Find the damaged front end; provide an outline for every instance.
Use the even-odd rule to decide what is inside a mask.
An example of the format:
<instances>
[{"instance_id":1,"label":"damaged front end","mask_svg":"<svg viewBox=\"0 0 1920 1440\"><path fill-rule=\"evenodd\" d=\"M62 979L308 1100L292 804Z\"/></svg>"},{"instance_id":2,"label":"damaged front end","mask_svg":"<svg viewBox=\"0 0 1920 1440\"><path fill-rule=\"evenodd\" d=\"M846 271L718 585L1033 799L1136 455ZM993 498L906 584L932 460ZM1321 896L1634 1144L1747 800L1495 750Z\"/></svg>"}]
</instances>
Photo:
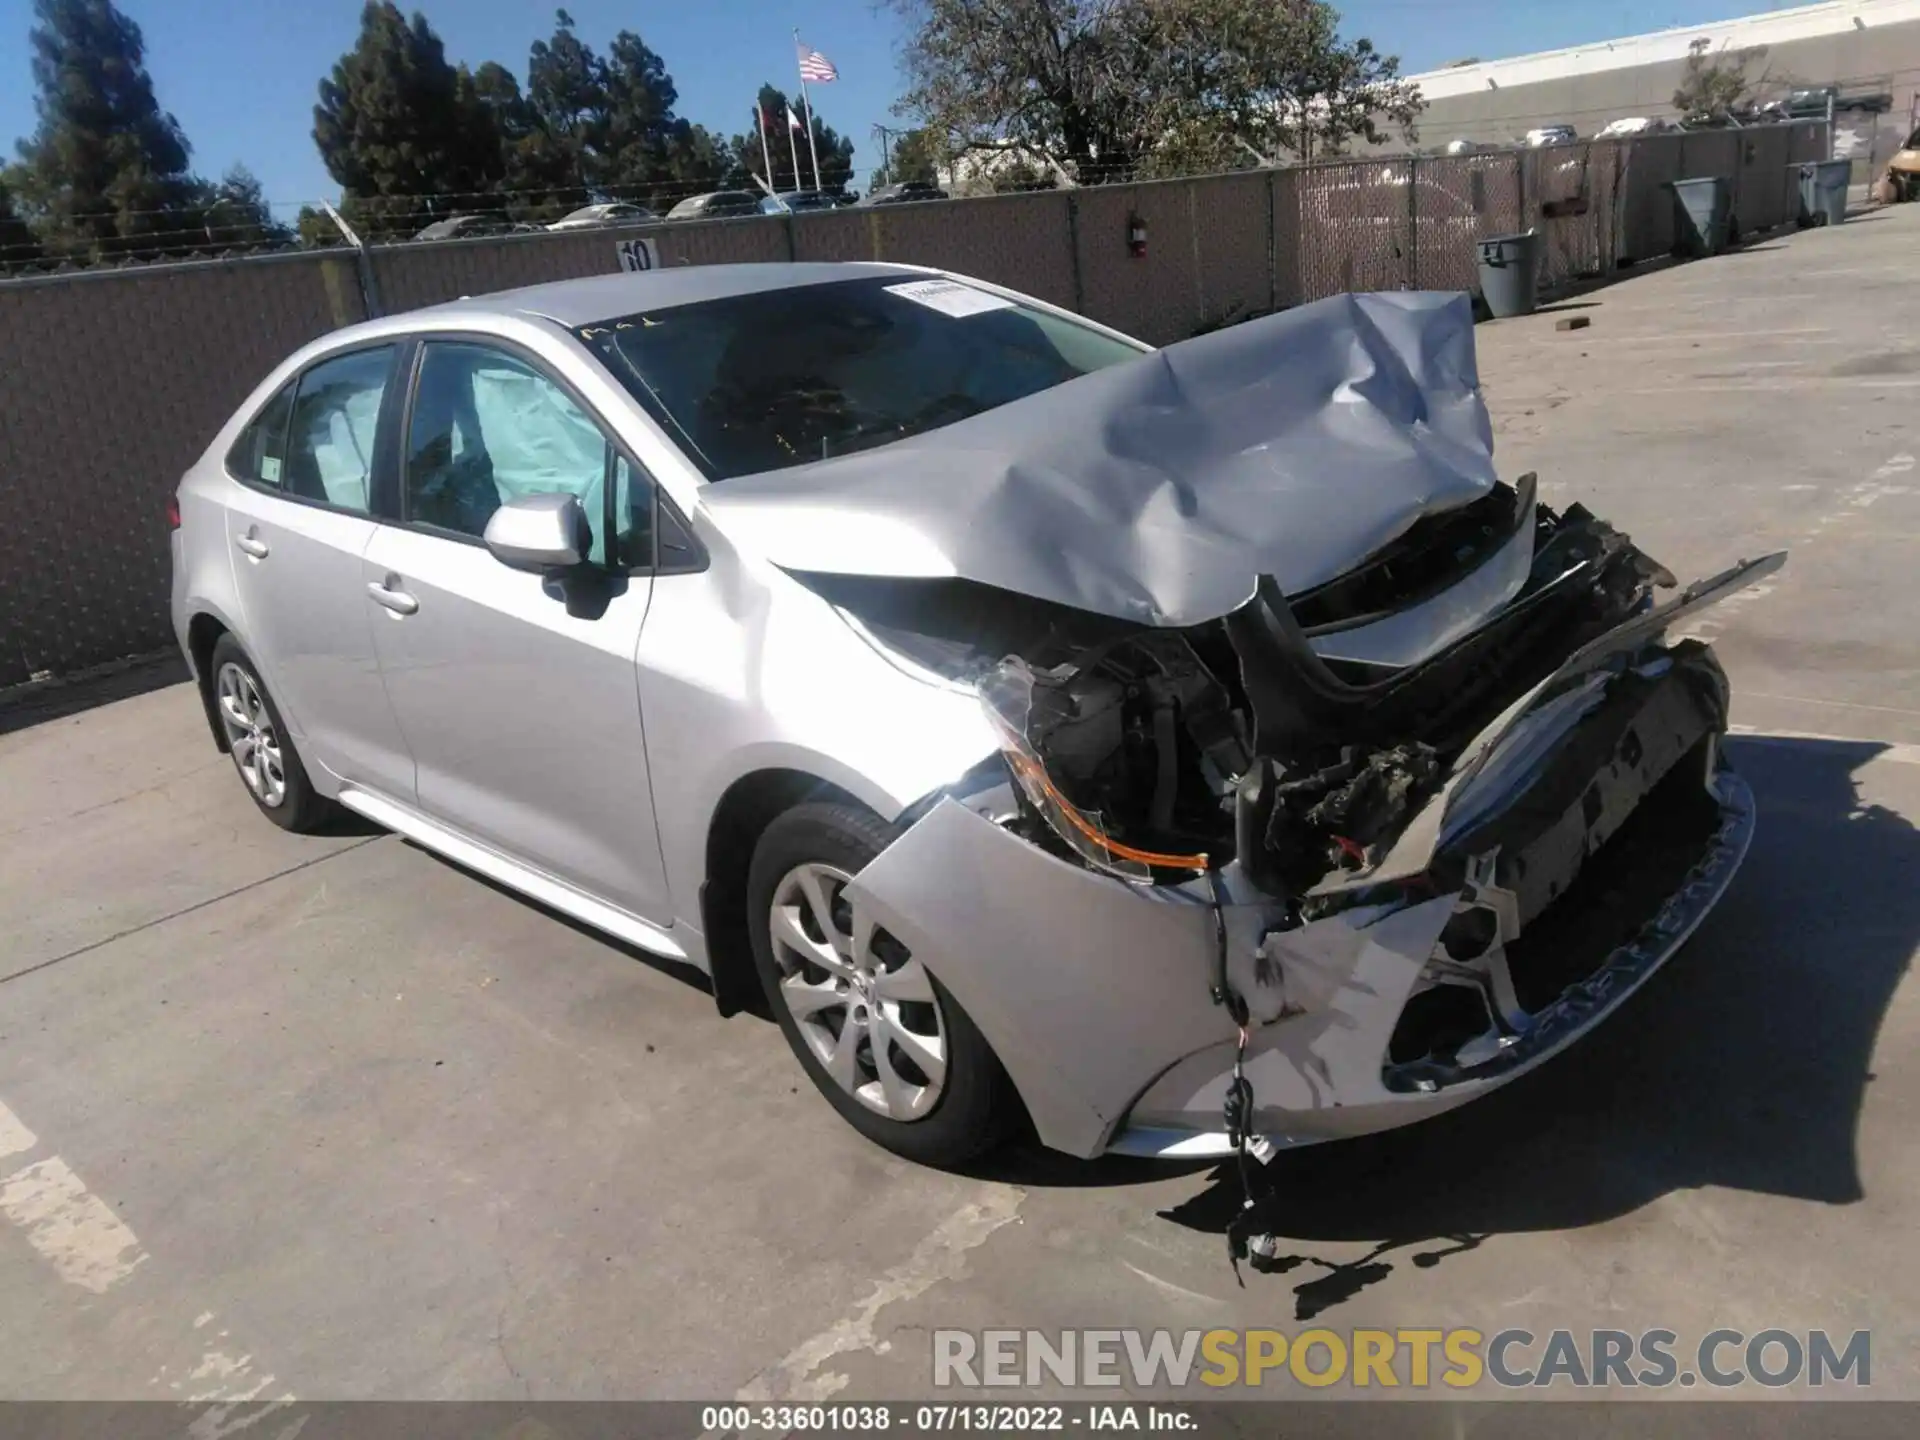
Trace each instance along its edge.
<instances>
[{"instance_id":1,"label":"damaged front end","mask_svg":"<svg viewBox=\"0 0 1920 1440\"><path fill-rule=\"evenodd\" d=\"M715 488L714 519L834 606L890 663L978 698L1001 757L907 817L905 832L848 887L885 927L925 959L997 1049L1046 1142L1069 1151L1225 1152L1258 1136L1292 1144L1401 1124L1479 1094L1585 1032L1668 955L1724 888L1752 826L1747 792L1720 761L1727 683L1706 646L1672 637L1687 617L1780 566L1783 555L1745 564L1661 601L1675 578L1584 507L1540 504L1533 477L1499 481L1464 295L1342 296L1180 343L895 445Z\"/></svg>"},{"instance_id":2,"label":"damaged front end","mask_svg":"<svg viewBox=\"0 0 1920 1440\"><path fill-rule=\"evenodd\" d=\"M1005 768L936 805L854 883L877 917L931 963L1001 1048L1045 1139L1076 1152L1224 1153L1246 1136L1296 1144L1401 1124L1480 1094L1585 1032L1673 951L1722 891L1751 834L1752 801L1718 754L1729 698L1724 674L1705 644L1668 638L1676 624L1780 565L1770 556L1655 604L1674 579L1611 526L1576 505L1558 513L1535 501L1531 476L1479 508L1470 534L1447 516L1413 529L1396 551L1310 594L1287 597L1271 579L1222 619L1178 630L1132 625L956 582L817 583L885 651L977 692L1000 738ZM1368 633L1472 579L1516 543L1530 558L1516 587L1463 632L1402 665L1352 659L1379 638Z\"/></svg>"}]
</instances>

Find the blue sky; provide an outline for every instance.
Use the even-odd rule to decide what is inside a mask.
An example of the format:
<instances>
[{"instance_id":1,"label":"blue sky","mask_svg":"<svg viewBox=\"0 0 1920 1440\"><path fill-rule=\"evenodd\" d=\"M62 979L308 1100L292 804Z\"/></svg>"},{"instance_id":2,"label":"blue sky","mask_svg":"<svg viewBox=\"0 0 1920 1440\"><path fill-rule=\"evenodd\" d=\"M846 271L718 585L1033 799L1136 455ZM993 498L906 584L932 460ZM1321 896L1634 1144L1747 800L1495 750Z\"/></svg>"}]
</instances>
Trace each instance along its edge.
<instances>
[{"instance_id":1,"label":"blue sky","mask_svg":"<svg viewBox=\"0 0 1920 1440\"><path fill-rule=\"evenodd\" d=\"M149 66L161 103L178 117L194 147L194 166L212 177L239 161L258 174L269 199L288 205L338 194L310 141L311 113L319 80L356 36L361 0L119 0L147 36ZM854 138L860 182L879 158L871 126L898 123L889 113L900 88L894 57L900 34L893 12L862 0L568 0L582 37L599 50L621 28L635 29L663 57L679 88L681 114L728 134L746 131L754 92L762 81L795 88L791 27L835 62L842 80L816 89L815 104L823 119ZM1764 10L1768 0L1351 0L1342 7L1345 34L1368 36L1414 71L1471 55L1487 59ZM552 30L553 6L536 0L422 0L403 9L424 9L455 61L499 60L524 76L527 47ZM28 43L32 0L0 0L0 145L12 159L12 141L34 128Z\"/></svg>"}]
</instances>

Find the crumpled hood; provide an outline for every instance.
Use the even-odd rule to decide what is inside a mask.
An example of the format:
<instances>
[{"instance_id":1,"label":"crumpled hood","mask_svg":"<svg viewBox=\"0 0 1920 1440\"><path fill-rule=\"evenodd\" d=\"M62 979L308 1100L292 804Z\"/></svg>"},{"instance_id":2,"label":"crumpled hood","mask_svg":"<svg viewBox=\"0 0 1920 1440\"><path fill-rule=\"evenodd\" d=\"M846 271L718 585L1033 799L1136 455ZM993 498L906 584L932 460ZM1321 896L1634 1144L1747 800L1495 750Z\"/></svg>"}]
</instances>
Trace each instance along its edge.
<instances>
[{"instance_id":1,"label":"crumpled hood","mask_svg":"<svg viewBox=\"0 0 1920 1440\"><path fill-rule=\"evenodd\" d=\"M1344 574L1422 519L1484 497L1496 483L1490 421L1479 391L1470 302L1466 295L1404 292L1340 296L1199 337L884 448L708 486L701 497L716 523L737 543L792 571L885 577L957 577L1151 626L1185 627L1218 618L1244 605L1265 573L1292 595Z\"/></svg>"}]
</instances>

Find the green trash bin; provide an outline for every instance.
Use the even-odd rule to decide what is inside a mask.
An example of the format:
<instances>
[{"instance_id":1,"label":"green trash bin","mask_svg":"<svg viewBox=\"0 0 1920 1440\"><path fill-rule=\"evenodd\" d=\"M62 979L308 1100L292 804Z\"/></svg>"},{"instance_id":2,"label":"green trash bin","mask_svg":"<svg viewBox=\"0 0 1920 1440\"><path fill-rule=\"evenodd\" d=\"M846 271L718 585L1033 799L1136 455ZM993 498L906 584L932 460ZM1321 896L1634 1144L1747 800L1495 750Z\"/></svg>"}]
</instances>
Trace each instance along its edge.
<instances>
[{"instance_id":1,"label":"green trash bin","mask_svg":"<svg viewBox=\"0 0 1920 1440\"><path fill-rule=\"evenodd\" d=\"M1508 318L1532 314L1537 306L1537 285L1541 240L1537 233L1529 233L1489 237L1479 241L1479 281L1488 309L1494 318Z\"/></svg>"},{"instance_id":2,"label":"green trash bin","mask_svg":"<svg viewBox=\"0 0 1920 1440\"><path fill-rule=\"evenodd\" d=\"M1726 177L1697 177L1670 182L1675 204L1675 234L1674 255L1685 257L1700 258L1720 254L1729 245L1732 217L1732 186Z\"/></svg>"},{"instance_id":3,"label":"green trash bin","mask_svg":"<svg viewBox=\"0 0 1920 1440\"><path fill-rule=\"evenodd\" d=\"M1843 224L1846 215L1848 191L1851 183L1852 161L1844 159L1815 162L1807 162L1799 164L1799 209L1798 222L1801 228Z\"/></svg>"}]
</instances>

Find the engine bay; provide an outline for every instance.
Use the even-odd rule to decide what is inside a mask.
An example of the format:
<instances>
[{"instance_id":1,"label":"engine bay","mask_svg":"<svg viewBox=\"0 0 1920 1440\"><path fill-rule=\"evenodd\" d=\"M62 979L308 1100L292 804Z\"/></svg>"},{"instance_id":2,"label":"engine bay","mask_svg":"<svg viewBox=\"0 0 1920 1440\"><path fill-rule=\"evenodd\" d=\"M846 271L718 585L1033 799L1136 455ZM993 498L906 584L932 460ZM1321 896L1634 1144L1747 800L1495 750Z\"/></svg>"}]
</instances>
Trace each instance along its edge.
<instances>
[{"instance_id":1,"label":"engine bay","mask_svg":"<svg viewBox=\"0 0 1920 1440\"><path fill-rule=\"evenodd\" d=\"M1576 504L1558 512L1536 501L1532 475L1466 506L1430 518L1344 575L1293 597L1264 576L1246 604L1219 619L1183 629L1145 627L958 579L914 580L803 576L883 647L947 681L976 688L996 726L1023 803L1019 830L1034 843L1135 883L1178 882L1235 862L1262 892L1300 898L1330 877L1369 870L1443 782L1469 740L1589 642L1651 605L1654 589L1674 585L1673 577L1614 528ZM1390 667L1321 656L1317 647L1461 584L1507 543L1529 528L1532 560L1518 591L1468 631L1407 666Z\"/></svg>"}]
</instances>

